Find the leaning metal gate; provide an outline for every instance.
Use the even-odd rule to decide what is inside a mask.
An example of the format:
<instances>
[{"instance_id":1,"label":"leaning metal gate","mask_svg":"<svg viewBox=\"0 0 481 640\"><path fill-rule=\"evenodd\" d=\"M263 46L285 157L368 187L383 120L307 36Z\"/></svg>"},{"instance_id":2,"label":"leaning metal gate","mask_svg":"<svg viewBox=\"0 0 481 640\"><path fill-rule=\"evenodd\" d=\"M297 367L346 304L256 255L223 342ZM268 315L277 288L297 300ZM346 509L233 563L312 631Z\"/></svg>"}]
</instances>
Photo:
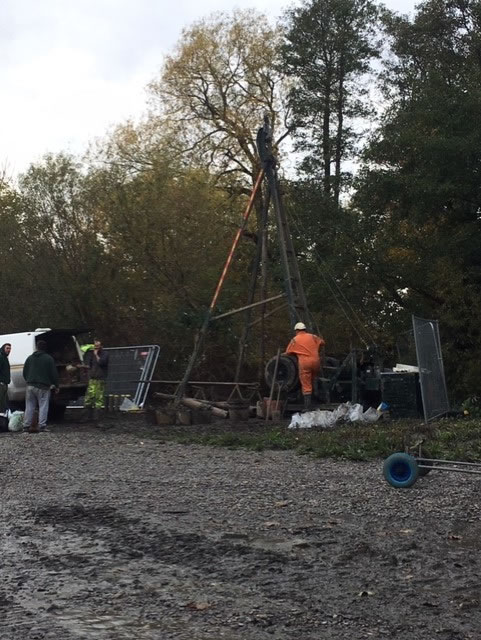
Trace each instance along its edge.
<instances>
[{"instance_id":1,"label":"leaning metal gate","mask_svg":"<svg viewBox=\"0 0 481 640\"><path fill-rule=\"evenodd\" d=\"M157 345L134 345L132 346L104 348L109 354L109 365L105 391L107 397L115 397L117 401L116 405L120 404L123 398L127 397L138 407L143 407L146 400L161 348ZM83 404L83 397L76 402L70 404L68 408L81 408Z\"/></svg>"},{"instance_id":2,"label":"leaning metal gate","mask_svg":"<svg viewBox=\"0 0 481 640\"><path fill-rule=\"evenodd\" d=\"M419 318L413 315L412 319L421 390L424 413L426 423L431 420L443 415L449 411L449 406L440 339L438 321Z\"/></svg>"},{"instance_id":3,"label":"leaning metal gate","mask_svg":"<svg viewBox=\"0 0 481 640\"><path fill-rule=\"evenodd\" d=\"M108 376L106 382L106 396L128 397L139 408L144 405L158 358L160 349L159 345L136 345L132 346L108 348L104 349L109 353L109 363Z\"/></svg>"}]
</instances>

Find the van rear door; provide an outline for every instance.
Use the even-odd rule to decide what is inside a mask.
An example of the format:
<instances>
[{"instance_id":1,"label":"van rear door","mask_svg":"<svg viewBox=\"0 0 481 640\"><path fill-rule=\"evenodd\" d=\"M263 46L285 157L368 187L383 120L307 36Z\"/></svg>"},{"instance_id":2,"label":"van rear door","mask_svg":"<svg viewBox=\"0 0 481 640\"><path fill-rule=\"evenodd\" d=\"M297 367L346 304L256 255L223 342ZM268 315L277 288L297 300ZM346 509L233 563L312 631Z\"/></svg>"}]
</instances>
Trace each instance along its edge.
<instances>
[{"instance_id":1,"label":"van rear door","mask_svg":"<svg viewBox=\"0 0 481 640\"><path fill-rule=\"evenodd\" d=\"M36 334L36 340L44 340L47 344L47 352L53 357L59 373L59 393L53 398L57 404L68 404L69 402L77 399L85 393L87 384L87 371L83 366L83 356L78 342L75 336L88 331L84 329L50 329L43 333Z\"/></svg>"}]
</instances>

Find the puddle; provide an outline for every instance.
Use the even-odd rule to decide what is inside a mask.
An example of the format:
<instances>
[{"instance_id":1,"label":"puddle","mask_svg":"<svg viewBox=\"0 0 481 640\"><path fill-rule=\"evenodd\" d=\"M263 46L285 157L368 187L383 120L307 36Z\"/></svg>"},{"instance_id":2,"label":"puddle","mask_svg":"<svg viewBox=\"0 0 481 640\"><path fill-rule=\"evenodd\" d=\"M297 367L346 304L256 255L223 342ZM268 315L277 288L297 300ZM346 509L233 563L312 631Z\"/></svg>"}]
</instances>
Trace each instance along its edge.
<instances>
[{"instance_id":1,"label":"puddle","mask_svg":"<svg viewBox=\"0 0 481 640\"><path fill-rule=\"evenodd\" d=\"M290 552L297 548L304 548L310 546L309 541L297 537L289 539L281 538L269 538L257 537L252 539L249 544L251 547L265 550L276 551L285 553Z\"/></svg>"},{"instance_id":2,"label":"puddle","mask_svg":"<svg viewBox=\"0 0 481 640\"><path fill-rule=\"evenodd\" d=\"M157 639L159 636L158 631L165 628L164 625L157 621L148 621L115 615L90 615L79 612L68 614L55 614L55 620L71 633L75 634L83 638L103 638L102 632L108 633L110 638L112 632L115 632L115 638L119 640L136 640L140 637L138 632L142 632L142 638L147 639L151 637ZM152 631L152 636L147 632Z\"/></svg>"}]
</instances>

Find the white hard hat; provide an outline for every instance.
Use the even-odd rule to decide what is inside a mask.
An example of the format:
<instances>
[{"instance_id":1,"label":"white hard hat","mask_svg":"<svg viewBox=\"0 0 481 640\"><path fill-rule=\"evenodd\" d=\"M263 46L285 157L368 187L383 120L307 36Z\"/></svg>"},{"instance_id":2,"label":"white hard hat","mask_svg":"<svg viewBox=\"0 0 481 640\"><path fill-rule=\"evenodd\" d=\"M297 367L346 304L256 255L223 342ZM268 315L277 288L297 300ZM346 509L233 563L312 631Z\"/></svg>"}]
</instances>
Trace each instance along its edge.
<instances>
[{"instance_id":1,"label":"white hard hat","mask_svg":"<svg viewBox=\"0 0 481 640\"><path fill-rule=\"evenodd\" d=\"M303 322L299 322L294 326L294 330L306 330L306 326Z\"/></svg>"}]
</instances>

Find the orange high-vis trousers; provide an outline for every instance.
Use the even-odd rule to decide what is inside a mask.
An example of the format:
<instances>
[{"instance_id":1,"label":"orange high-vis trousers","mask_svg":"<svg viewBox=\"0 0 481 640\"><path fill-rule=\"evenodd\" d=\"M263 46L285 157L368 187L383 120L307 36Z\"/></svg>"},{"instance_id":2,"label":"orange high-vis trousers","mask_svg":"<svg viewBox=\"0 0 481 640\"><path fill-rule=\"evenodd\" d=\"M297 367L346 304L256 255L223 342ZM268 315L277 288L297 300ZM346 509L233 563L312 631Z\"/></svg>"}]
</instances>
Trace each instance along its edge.
<instances>
[{"instance_id":1,"label":"orange high-vis trousers","mask_svg":"<svg viewBox=\"0 0 481 640\"><path fill-rule=\"evenodd\" d=\"M299 355L298 356L298 361L299 377L303 395L312 394L314 381L320 370L320 362L319 358L315 358Z\"/></svg>"}]
</instances>

